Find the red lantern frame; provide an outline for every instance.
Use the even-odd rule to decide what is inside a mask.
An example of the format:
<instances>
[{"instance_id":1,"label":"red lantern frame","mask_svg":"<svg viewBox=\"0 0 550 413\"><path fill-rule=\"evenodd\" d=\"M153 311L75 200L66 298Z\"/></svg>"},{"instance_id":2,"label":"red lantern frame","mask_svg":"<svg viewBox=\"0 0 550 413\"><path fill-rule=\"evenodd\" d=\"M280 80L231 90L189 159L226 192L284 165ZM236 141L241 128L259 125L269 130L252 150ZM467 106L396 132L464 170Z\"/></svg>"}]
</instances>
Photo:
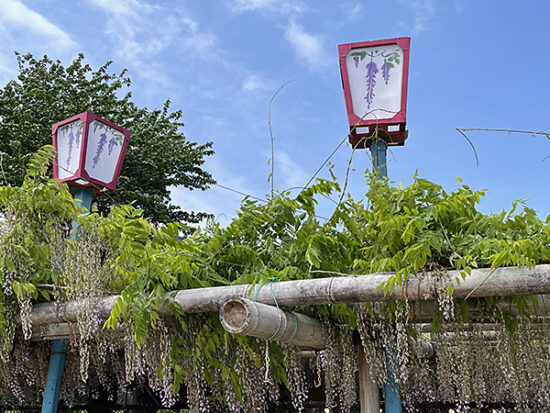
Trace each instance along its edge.
<instances>
[{"instance_id":1,"label":"red lantern frame","mask_svg":"<svg viewBox=\"0 0 550 413\"><path fill-rule=\"evenodd\" d=\"M63 126L79 120L83 123L82 137L78 167L73 175L59 180L65 182L72 186L83 187L93 187L99 190L106 188L111 190L115 189L119 178L129 141L131 132L121 127L90 112L86 111L72 117L56 123L52 125L52 137L53 145L57 153L58 147L57 132L59 128ZM86 158L88 143L89 126L93 121L97 121L123 134L123 140L120 154L114 171L113 178L110 182L106 182L90 177L86 170ZM59 179L59 171L58 156L54 156L53 173L55 179ZM78 180L82 180L87 183L79 183Z\"/></svg>"},{"instance_id":2,"label":"red lantern frame","mask_svg":"<svg viewBox=\"0 0 550 413\"><path fill-rule=\"evenodd\" d=\"M410 37L402 37L398 38L342 44L338 45L340 68L346 106L348 120L350 131L349 136L349 140L353 147L358 148L370 147L373 135L377 129L378 137L385 139L388 146L403 146L408 136L408 132L406 129L406 115L408 80L410 45ZM361 118L354 113L351 94L346 57L351 50L360 48L382 46L388 45L398 45L403 51L403 66L401 96L401 106L398 112L387 118L371 119L366 120ZM368 127L368 132L358 131L358 128L363 129Z\"/></svg>"}]
</instances>

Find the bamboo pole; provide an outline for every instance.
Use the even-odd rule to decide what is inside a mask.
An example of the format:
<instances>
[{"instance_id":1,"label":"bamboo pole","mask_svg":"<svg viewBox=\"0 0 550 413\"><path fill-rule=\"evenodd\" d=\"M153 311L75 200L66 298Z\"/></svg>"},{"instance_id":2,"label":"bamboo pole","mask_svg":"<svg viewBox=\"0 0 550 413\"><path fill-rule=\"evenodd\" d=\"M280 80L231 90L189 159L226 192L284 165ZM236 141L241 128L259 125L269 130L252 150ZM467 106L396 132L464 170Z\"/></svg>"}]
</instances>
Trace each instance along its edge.
<instances>
[{"instance_id":1,"label":"bamboo pole","mask_svg":"<svg viewBox=\"0 0 550 413\"><path fill-rule=\"evenodd\" d=\"M428 274L419 277L410 275L406 288L398 286L393 292L386 295L379 287L393 275L393 273L375 273L375 274L276 282L272 284L272 293L267 289L262 289L257 293L256 302L275 305L273 294L279 305L284 306L393 301L406 299L413 301L437 300L439 287L446 284L436 277L432 277ZM532 269L524 268L508 267L497 269L487 278L492 269L474 269L470 276L463 281L458 271L448 271L448 279L454 283L453 297L464 298L471 293L471 297L528 295L539 294L550 294L550 264L543 264ZM252 285L238 285L236 286L203 288L199 290L182 290L177 293L174 299L186 313L218 311L220 305L228 299L236 297L247 297L252 289ZM455 282L458 277L460 285Z\"/></svg>"},{"instance_id":2,"label":"bamboo pole","mask_svg":"<svg viewBox=\"0 0 550 413\"><path fill-rule=\"evenodd\" d=\"M325 342L320 321L305 315L293 312L284 311L272 306L251 301L245 298L237 298L228 301L221 306L219 313L220 320L224 328L230 333L289 343L301 347L307 347L317 349L325 349Z\"/></svg>"},{"instance_id":3,"label":"bamboo pole","mask_svg":"<svg viewBox=\"0 0 550 413\"><path fill-rule=\"evenodd\" d=\"M37 326L33 326L31 338L31 341L56 340L59 339L67 339L71 337L76 337L79 335L78 328L73 323L72 327L67 323L61 323L59 324L52 324Z\"/></svg>"},{"instance_id":4,"label":"bamboo pole","mask_svg":"<svg viewBox=\"0 0 550 413\"><path fill-rule=\"evenodd\" d=\"M409 276L406 289L400 286L385 296L379 286L394 274L388 273L375 273L375 274L274 282L271 287L272 292L265 288L258 291L256 301L265 304L274 305L273 295L280 306L313 305L344 303L395 301L407 299L411 301L428 301L437 299L437 288L444 284L440 279L429 274L422 276ZM460 279L460 286L454 281L461 276L457 271L448 271L448 277L454 284L453 297L464 298L469 294L473 297L530 295L541 294L550 294L550 264L542 264L532 269L511 267L500 268L493 272L489 269L476 269L464 280ZM168 299L177 302L186 313L217 312L222 304L228 300L237 297L248 297L254 288L251 284L183 290L170 293ZM76 321L76 317L82 304L77 301L66 303L44 303L36 305L31 312L30 318L33 325L42 325ZM110 296L98 299L95 305L100 318L107 318L119 296Z\"/></svg>"}]
</instances>

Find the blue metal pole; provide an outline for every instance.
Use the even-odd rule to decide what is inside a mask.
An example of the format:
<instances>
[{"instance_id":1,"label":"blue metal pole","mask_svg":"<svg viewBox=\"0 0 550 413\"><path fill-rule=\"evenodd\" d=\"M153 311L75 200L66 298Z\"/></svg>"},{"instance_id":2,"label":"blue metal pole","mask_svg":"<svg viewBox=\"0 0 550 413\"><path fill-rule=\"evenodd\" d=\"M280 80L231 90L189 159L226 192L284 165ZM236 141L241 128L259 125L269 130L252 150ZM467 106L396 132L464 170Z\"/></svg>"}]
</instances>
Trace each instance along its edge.
<instances>
[{"instance_id":1,"label":"blue metal pole","mask_svg":"<svg viewBox=\"0 0 550 413\"><path fill-rule=\"evenodd\" d=\"M68 344L68 340L62 339L57 339L52 341L52 347L45 391L41 413L56 413L58 409L59 398ZM75 204L84 208L90 211L92 202L93 190L86 188L77 188L74 194ZM73 229L78 228L78 223L73 220Z\"/></svg>"},{"instance_id":2,"label":"blue metal pole","mask_svg":"<svg viewBox=\"0 0 550 413\"><path fill-rule=\"evenodd\" d=\"M86 209L89 211L91 210L92 198L94 193L93 189L87 188L83 188L77 187L74 191L73 197L76 205Z\"/></svg>"},{"instance_id":3,"label":"blue metal pole","mask_svg":"<svg viewBox=\"0 0 550 413\"><path fill-rule=\"evenodd\" d=\"M386 383L384 384L385 406L385 413L401 413L402 409L401 398L399 385L396 383L395 378L394 370L395 366L395 352L390 349L386 349Z\"/></svg>"},{"instance_id":4,"label":"blue metal pole","mask_svg":"<svg viewBox=\"0 0 550 413\"><path fill-rule=\"evenodd\" d=\"M42 413L56 413L58 408L59 397L66 355L68 347L68 340L62 339L57 339L52 341L52 347L49 366L46 386L42 408Z\"/></svg>"},{"instance_id":5,"label":"blue metal pole","mask_svg":"<svg viewBox=\"0 0 550 413\"><path fill-rule=\"evenodd\" d=\"M387 178L387 165L386 158L387 146L385 141L381 139L375 139L372 143L370 148L372 156L373 164L374 169L379 173L380 178Z\"/></svg>"},{"instance_id":6,"label":"blue metal pole","mask_svg":"<svg viewBox=\"0 0 550 413\"><path fill-rule=\"evenodd\" d=\"M385 400L385 413L402 413L402 408L399 385L395 382L395 374L393 370L395 363L394 364L395 354L390 350L386 350L386 363L387 369L386 373L387 379L384 386ZM387 162L386 157L387 149L387 145L385 141L381 139L375 139L370 148L372 156L374 170L378 171L380 178L387 179Z\"/></svg>"}]
</instances>

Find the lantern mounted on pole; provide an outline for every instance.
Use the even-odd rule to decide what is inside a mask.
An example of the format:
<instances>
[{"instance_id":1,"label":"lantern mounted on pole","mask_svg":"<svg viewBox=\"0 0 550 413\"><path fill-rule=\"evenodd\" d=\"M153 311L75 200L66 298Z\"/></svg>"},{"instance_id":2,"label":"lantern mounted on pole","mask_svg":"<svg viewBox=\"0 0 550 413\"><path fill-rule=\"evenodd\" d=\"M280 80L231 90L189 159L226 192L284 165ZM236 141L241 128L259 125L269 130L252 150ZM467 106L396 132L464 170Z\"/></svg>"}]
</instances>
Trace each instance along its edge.
<instances>
[{"instance_id":1,"label":"lantern mounted on pole","mask_svg":"<svg viewBox=\"0 0 550 413\"><path fill-rule=\"evenodd\" d=\"M410 39L409 37L343 44L338 46L341 73L350 132L349 140L354 148L370 148L373 138L383 139L388 146L403 146L408 134L406 127L406 113Z\"/></svg>"},{"instance_id":2,"label":"lantern mounted on pole","mask_svg":"<svg viewBox=\"0 0 550 413\"><path fill-rule=\"evenodd\" d=\"M410 37L344 44L338 45L340 67L350 133L349 140L353 148L369 148L372 154L372 167L381 179L387 179L387 169L386 152L388 146L403 146L408 134L406 127L406 114ZM384 388L386 413L401 413L402 409L399 383L395 380L398 374L394 371L396 352L386 350L387 379ZM379 411L378 405L368 407L374 411ZM361 406L363 411L367 406Z\"/></svg>"},{"instance_id":3,"label":"lantern mounted on pole","mask_svg":"<svg viewBox=\"0 0 550 413\"><path fill-rule=\"evenodd\" d=\"M54 178L73 187L73 194L76 204L89 212L91 207L94 190L99 191L106 189L114 190L119 177L130 137L130 132L90 112L84 112L52 125L53 145L56 151L53 166ZM68 347L68 340L62 339L54 339L52 345L52 349L42 407L42 413L54 413L58 412L58 406L66 355ZM78 223L73 220L73 229L77 229Z\"/></svg>"},{"instance_id":4,"label":"lantern mounted on pole","mask_svg":"<svg viewBox=\"0 0 550 413\"><path fill-rule=\"evenodd\" d=\"M119 177L130 136L130 132L90 112L84 112L52 125L53 145L58 153L54 159L54 177L61 182L67 182L70 186L115 189Z\"/></svg>"}]
</instances>

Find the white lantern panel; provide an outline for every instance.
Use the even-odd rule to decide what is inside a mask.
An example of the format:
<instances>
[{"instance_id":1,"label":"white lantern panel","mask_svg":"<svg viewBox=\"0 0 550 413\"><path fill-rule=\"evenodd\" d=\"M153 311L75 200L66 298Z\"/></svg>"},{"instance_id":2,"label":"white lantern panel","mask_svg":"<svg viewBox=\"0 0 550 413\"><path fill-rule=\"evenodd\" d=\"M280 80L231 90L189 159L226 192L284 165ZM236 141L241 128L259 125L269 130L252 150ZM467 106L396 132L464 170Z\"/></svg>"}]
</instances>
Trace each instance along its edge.
<instances>
[{"instance_id":1,"label":"white lantern panel","mask_svg":"<svg viewBox=\"0 0 550 413\"><path fill-rule=\"evenodd\" d=\"M78 120L57 128L57 146L58 178L62 179L74 176L79 166L81 149L83 126L83 121Z\"/></svg>"},{"instance_id":2,"label":"white lantern panel","mask_svg":"<svg viewBox=\"0 0 550 413\"><path fill-rule=\"evenodd\" d=\"M89 126L88 139L85 170L90 177L107 184L113 180L116 168L121 152L124 139L124 135L117 130L97 121L92 121Z\"/></svg>"},{"instance_id":3,"label":"white lantern panel","mask_svg":"<svg viewBox=\"0 0 550 413\"><path fill-rule=\"evenodd\" d=\"M353 110L356 115L364 120L391 118L401 110L401 100L403 69L403 49L397 45L379 46L353 49L346 55L346 63L350 88Z\"/></svg>"}]
</instances>

